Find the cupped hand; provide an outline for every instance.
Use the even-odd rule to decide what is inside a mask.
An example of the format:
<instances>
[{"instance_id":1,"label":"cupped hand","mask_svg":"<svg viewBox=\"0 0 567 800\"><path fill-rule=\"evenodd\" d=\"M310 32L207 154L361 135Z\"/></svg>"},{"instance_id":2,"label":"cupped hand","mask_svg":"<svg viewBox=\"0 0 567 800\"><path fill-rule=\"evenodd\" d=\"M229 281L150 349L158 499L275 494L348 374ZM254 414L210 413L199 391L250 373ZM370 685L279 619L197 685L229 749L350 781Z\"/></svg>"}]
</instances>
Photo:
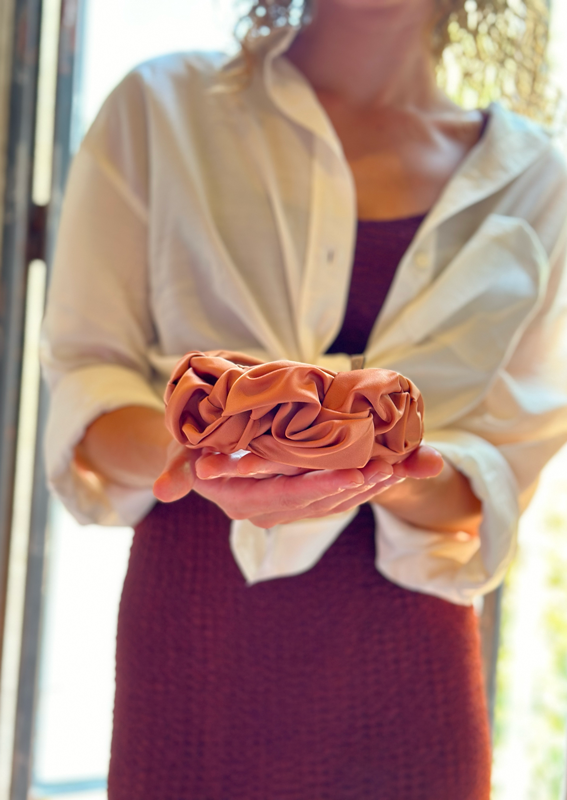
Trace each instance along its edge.
<instances>
[{"instance_id":1,"label":"cupped hand","mask_svg":"<svg viewBox=\"0 0 567 800\"><path fill-rule=\"evenodd\" d=\"M441 471L444 463L440 454L428 447L419 448L401 464L393 466L379 460L374 460L361 469L327 470L308 471L271 462L249 453L243 456L228 456L208 451L191 451L176 443L171 443L165 469L154 485L154 492L158 499L167 502L179 499L192 489L218 505L232 519L248 519L260 527L268 528L280 524L347 511L372 499L389 487L402 482L406 477L419 478L433 477Z\"/></svg>"},{"instance_id":2,"label":"cupped hand","mask_svg":"<svg viewBox=\"0 0 567 800\"><path fill-rule=\"evenodd\" d=\"M310 471L303 468L290 466L267 460L255 454L243 451L233 455L226 455L209 450L203 449L202 454L196 462L196 476L202 480L214 479L222 477L233 478L253 477L258 478L266 478L277 474L291 476L303 474ZM443 459L440 453L432 447L425 445L421 445L402 461L392 467L383 461L377 460L372 461L368 466L372 465L384 467L380 471L389 475L393 475L400 479L409 478L417 479L434 477L440 473L443 467Z\"/></svg>"},{"instance_id":3,"label":"cupped hand","mask_svg":"<svg viewBox=\"0 0 567 800\"><path fill-rule=\"evenodd\" d=\"M173 502L180 499L189 493L193 488L197 477L195 465L203 452L196 450L190 450L173 439L168 446L165 465L162 472L154 483L153 490L155 497L163 502Z\"/></svg>"}]
</instances>

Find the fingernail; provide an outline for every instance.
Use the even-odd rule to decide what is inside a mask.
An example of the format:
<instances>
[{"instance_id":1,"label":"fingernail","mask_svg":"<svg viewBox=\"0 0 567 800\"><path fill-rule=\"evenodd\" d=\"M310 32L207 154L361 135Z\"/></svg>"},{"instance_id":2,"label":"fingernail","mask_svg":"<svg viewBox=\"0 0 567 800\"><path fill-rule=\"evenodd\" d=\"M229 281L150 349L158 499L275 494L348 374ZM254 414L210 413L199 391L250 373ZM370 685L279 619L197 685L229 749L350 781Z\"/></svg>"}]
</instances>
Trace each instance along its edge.
<instances>
[{"instance_id":1,"label":"fingernail","mask_svg":"<svg viewBox=\"0 0 567 800\"><path fill-rule=\"evenodd\" d=\"M336 489L332 494L336 494L344 492L348 490L351 490L360 486L360 484L356 483L349 483L347 484L342 486Z\"/></svg>"},{"instance_id":2,"label":"fingernail","mask_svg":"<svg viewBox=\"0 0 567 800\"><path fill-rule=\"evenodd\" d=\"M197 476L202 480L210 480L214 478L215 476L216 475L206 474L204 475L197 473Z\"/></svg>"},{"instance_id":3,"label":"fingernail","mask_svg":"<svg viewBox=\"0 0 567 800\"><path fill-rule=\"evenodd\" d=\"M381 473L376 473L373 475L369 477L369 481L374 482L374 483L383 481L391 478L394 475L390 472L386 473L379 472Z\"/></svg>"}]
</instances>

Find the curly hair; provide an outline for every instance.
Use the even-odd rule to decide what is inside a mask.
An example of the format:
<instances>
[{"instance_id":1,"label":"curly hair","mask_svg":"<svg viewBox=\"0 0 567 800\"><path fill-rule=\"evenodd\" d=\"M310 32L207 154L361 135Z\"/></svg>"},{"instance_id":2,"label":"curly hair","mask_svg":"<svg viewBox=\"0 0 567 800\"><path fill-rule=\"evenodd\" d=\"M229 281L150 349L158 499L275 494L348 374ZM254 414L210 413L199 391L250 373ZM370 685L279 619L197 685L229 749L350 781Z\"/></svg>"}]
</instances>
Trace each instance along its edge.
<instances>
[{"instance_id":1,"label":"curly hair","mask_svg":"<svg viewBox=\"0 0 567 800\"><path fill-rule=\"evenodd\" d=\"M436 0L437 12L429 30L432 53L435 59L438 83L454 101L467 108L484 107L497 100L512 110L550 125L557 117L558 91L550 84L546 52L549 32L549 13L547 0ZM252 5L237 23L235 33L241 45L245 63L244 71L249 74L254 60L254 44L277 29L290 26L300 28L308 24L312 17L315 0L252 0Z\"/></svg>"}]
</instances>

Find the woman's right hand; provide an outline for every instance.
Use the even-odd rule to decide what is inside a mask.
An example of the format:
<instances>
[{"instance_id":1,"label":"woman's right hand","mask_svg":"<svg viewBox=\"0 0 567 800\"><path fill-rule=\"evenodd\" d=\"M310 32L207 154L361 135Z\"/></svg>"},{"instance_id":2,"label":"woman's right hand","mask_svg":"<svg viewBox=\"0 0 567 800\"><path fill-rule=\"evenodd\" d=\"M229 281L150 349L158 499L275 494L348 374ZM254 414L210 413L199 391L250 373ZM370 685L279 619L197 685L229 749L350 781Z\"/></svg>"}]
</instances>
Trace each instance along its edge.
<instances>
[{"instance_id":1,"label":"woman's right hand","mask_svg":"<svg viewBox=\"0 0 567 800\"><path fill-rule=\"evenodd\" d=\"M279 474L266 474L255 477L206 477L207 469L200 469L199 460L206 462L209 452L189 450L175 441L169 445L167 462L163 472L154 484L154 495L163 502L175 501L194 490L220 507L230 519L248 519L260 527L267 528L277 525L314 517L322 517L357 506L374 496L380 489L400 481L389 464L375 460L362 469L326 470L307 471L284 467Z\"/></svg>"}]
</instances>

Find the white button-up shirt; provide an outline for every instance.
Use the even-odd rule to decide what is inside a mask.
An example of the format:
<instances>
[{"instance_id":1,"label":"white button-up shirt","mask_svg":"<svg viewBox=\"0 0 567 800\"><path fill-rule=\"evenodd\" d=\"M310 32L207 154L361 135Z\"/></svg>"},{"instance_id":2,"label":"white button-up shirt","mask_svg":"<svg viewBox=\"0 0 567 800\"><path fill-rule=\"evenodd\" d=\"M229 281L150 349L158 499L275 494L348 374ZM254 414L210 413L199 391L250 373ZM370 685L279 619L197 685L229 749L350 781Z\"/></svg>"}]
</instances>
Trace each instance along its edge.
<instances>
[{"instance_id":1,"label":"white button-up shirt","mask_svg":"<svg viewBox=\"0 0 567 800\"><path fill-rule=\"evenodd\" d=\"M179 54L151 61L135 69L109 97L73 162L67 189L45 323L42 360L52 394L46 446L47 468L52 488L81 523L135 524L155 503L152 492L99 483L82 477L73 465L73 449L96 416L130 404L162 409L162 391L173 364L186 350L230 348L268 359L285 358L348 370L348 354L324 355L341 327L349 286L356 226L356 198L352 176L337 135L310 85L283 55L292 34L283 33L271 38L248 88L225 92L226 59L220 54ZM512 557L519 515L545 463L567 439L567 363L565 357L567 171L546 131L494 104L486 132L445 188L403 258L367 345L365 366L395 369L415 382L425 398L426 440L467 476L484 509L479 538L437 532L407 523L376 504L377 568L397 584L464 604L499 584ZM232 523L230 544L248 582L301 572L313 566L355 513L260 530L247 521Z\"/></svg>"}]
</instances>

